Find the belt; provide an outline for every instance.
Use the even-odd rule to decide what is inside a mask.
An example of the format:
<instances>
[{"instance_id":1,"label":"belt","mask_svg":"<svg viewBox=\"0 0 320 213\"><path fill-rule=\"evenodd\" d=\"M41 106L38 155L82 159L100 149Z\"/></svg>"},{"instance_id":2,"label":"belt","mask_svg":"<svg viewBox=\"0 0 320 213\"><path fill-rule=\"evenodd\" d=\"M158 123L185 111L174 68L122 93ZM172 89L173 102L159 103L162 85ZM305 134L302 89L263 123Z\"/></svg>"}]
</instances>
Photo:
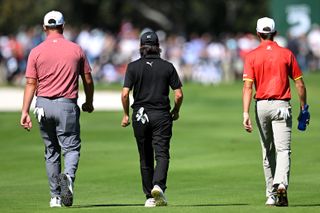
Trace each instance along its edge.
<instances>
[{"instance_id":1,"label":"belt","mask_svg":"<svg viewBox=\"0 0 320 213\"><path fill-rule=\"evenodd\" d=\"M270 98L266 99L256 99L256 101L290 101L290 99L289 98L285 99L279 99Z\"/></svg>"},{"instance_id":2,"label":"belt","mask_svg":"<svg viewBox=\"0 0 320 213\"><path fill-rule=\"evenodd\" d=\"M37 97L37 99L42 100L40 99L48 100L56 102L72 103L78 104L77 103L77 98L69 99L71 98L56 97Z\"/></svg>"}]
</instances>

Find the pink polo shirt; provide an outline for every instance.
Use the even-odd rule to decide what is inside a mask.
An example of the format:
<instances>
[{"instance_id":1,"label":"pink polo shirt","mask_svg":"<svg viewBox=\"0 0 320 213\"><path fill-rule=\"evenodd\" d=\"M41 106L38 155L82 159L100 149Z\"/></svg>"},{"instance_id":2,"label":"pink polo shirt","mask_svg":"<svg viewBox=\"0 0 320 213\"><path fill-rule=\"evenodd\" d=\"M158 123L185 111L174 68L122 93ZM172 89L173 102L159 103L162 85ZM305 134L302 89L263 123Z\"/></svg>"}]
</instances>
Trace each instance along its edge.
<instances>
[{"instance_id":1,"label":"pink polo shirt","mask_svg":"<svg viewBox=\"0 0 320 213\"><path fill-rule=\"evenodd\" d=\"M54 33L47 36L46 40L31 50L28 60L25 78L34 78L38 80L38 85L36 93L36 96L55 98L61 97L68 98L78 98L78 85L79 75L82 73L90 73L91 69L84 53L80 46L64 38L63 34Z\"/></svg>"}]
</instances>

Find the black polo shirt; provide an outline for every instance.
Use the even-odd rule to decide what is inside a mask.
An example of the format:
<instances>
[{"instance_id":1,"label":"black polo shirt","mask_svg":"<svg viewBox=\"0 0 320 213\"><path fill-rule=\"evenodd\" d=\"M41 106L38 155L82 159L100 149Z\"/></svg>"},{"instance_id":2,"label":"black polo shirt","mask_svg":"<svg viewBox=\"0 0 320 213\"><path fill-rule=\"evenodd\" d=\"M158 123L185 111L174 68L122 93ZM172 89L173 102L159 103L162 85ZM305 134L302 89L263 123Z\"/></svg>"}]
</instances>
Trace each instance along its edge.
<instances>
[{"instance_id":1,"label":"black polo shirt","mask_svg":"<svg viewBox=\"0 0 320 213\"><path fill-rule=\"evenodd\" d=\"M133 93L134 103L130 106L134 109L137 109L143 106L146 110L150 109L159 110L170 110L170 105L169 94L170 88L174 90L182 87L182 85L178 75L172 63L162 59L156 55L148 55L139 59L128 64L127 68L123 87L127 87L131 90L133 87Z\"/></svg>"}]
</instances>

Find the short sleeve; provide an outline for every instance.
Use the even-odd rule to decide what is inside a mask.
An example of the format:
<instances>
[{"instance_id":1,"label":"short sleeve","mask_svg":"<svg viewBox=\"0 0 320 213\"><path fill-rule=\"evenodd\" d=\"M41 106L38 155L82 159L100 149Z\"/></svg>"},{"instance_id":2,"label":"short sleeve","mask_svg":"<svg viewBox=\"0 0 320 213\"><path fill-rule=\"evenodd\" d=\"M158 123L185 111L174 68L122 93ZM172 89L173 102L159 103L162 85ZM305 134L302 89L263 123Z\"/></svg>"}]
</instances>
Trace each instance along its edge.
<instances>
[{"instance_id":1,"label":"short sleeve","mask_svg":"<svg viewBox=\"0 0 320 213\"><path fill-rule=\"evenodd\" d=\"M35 53L32 49L28 57L26 70L25 77L28 78L35 78L36 80L37 76L36 61L35 59L36 59Z\"/></svg>"},{"instance_id":2,"label":"short sleeve","mask_svg":"<svg viewBox=\"0 0 320 213\"><path fill-rule=\"evenodd\" d=\"M86 74L91 72L91 68L87 58L85 54L82 49L80 49L81 65L80 73L82 73Z\"/></svg>"},{"instance_id":3,"label":"short sleeve","mask_svg":"<svg viewBox=\"0 0 320 213\"><path fill-rule=\"evenodd\" d=\"M172 71L171 69L170 82L169 80L170 84L171 89L175 90L181 88L182 86L182 84L175 68L171 63L171 67Z\"/></svg>"},{"instance_id":4,"label":"short sleeve","mask_svg":"<svg viewBox=\"0 0 320 213\"><path fill-rule=\"evenodd\" d=\"M246 57L244 62L243 77L243 81L253 81L254 79L254 72L253 67L251 61L251 59L248 54L247 57Z\"/></svg>"},{"instance_id":5,"label":"short sleeve","mask_svg":"<svg viewBox=\"0 0 320 213\"><path fill-rule=\"evenodd\" d=\"M125 77L123 87L129 88L131 90L133 86L134 82L134 78L133 74L132 65L130 64L128 64L127 69L125 73Z\"/></svg>"},{"instance_id":6,"label":"short sleeve","mask_svg":"<svg viewBox=\"0 0 320 213\"><path fill-rule=\"evenodd\" d=\"M292 53L291 56L291 70L290 77L294 80L298 80L296 79L302 78L302 72L296 59L294 55Z\"/></svg>"}]
</instances>

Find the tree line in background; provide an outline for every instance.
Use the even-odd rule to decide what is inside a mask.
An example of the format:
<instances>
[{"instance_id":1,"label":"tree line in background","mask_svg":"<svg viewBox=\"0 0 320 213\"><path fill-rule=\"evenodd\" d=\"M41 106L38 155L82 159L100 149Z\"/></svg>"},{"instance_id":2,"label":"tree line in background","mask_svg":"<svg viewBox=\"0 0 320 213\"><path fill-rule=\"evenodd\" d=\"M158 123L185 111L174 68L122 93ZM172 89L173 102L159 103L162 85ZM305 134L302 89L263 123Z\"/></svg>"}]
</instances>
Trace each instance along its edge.
<instances>
[{"instance_id":1,"label":"tree line in background","mask_svg":"<svg viewBox=\"0 0 320 213\"><path fill-rule=\"evenodd\" d=\"M128 20L140 28L149 27L156 29L161 29L167 32L189 35L194 32L199 33L207 32L216 35L226 32L254 32L257 18L268 15L268 1L262 0L160 0L61 0L0 0L0 34L14 34L22 27L27 27L42 23L42 19L45 13L54 9L62 11L65 16L66 22L75 27L91 26L116 32L123 21Z\"/></svg>"}]
</instances>

